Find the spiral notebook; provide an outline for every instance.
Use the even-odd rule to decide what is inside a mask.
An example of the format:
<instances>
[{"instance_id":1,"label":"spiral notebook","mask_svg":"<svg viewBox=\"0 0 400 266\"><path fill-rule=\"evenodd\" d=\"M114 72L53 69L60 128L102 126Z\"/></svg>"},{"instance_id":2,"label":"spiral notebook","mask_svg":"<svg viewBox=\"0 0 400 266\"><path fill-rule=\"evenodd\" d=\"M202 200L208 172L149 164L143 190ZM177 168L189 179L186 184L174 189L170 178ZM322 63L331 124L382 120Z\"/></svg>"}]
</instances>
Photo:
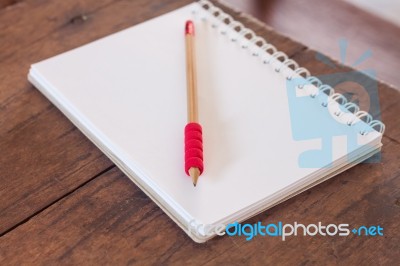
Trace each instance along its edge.
<instances>
[{"instance_id":1,"label":"spiral notebook","mask_svg":"<svg viewBox=\"0 0 400 266\"><path fill-rule=\"evenodd\" d=\"M380 150L384 125L359 109L330 87L322 84L276 48L208 1L200 1L65 53L32 65L27 78L52 102L135 183L150 197L195 241L203 242L216 235L213 227L243 221L357 164ZM203 128L205 169L195 189L184 171L184 154L183 131L186 121L186 81L184 35L184 23L191 18L196 24L196 47L198 74L199 118Z\"/></svg>"}]
</instances>

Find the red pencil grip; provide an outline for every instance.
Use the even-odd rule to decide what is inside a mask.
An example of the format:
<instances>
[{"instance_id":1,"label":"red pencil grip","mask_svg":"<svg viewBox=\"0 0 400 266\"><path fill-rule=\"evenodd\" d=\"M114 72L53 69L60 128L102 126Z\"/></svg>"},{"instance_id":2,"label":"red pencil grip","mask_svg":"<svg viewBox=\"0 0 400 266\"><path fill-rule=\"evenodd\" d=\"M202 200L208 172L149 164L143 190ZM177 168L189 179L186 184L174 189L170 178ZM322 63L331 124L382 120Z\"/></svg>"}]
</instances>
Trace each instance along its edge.
<instances>
[{"instance_id":1,"label":"red pencil grip","mask_svg":"<svg viewBox=\"0 0 400 266\"><path fill-rule=\"evenodd\" d=\"M200 124L196 123L188 123L185 128L185 171L188 176L189 174L189 168L198 168L201 174L203 171L204 166L203 165L203 153L202 132L202 128Z\"/></svg>"}]
</instances>

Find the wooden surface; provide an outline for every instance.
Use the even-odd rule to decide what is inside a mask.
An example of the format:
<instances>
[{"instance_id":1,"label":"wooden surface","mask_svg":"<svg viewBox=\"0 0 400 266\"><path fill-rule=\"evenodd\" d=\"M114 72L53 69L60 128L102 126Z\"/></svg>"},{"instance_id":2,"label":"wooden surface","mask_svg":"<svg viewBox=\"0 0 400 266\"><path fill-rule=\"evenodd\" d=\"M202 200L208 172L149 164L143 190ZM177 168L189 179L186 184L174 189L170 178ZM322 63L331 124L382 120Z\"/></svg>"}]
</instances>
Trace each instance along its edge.
<instances>
[{"instance_id":1,"label":"wooden surface","mask_svg":"<svg viewBox=\"0 0 400 266\"><path fill-rule=\"evenodd\" d=\"M344 63L351 66L365 52L370 50L372 55L370 58L355 67L359 69L366 69L371 68L375 70L378 79L400 88L400 76L397 71L400 67L400 60L393 58L400 58L400 27L372 15L342 0L221 0L226 4L248 13L271 26L279 32L293 38L322 53L341 61L341 54L339 42L342 38L348 41L348 46Z\"/></svg>"},{"instance_id":2,"label":"wooden surface","mask_svg":"<svg viewBox=\"0 0 400 266\"><path fill-rule=\"evenodd\" d=\"M318 223L349 223L354 226L379 224L384 227L385 237L293 237L284 242L277 238L259 237L247 242L243 237L218 237L204 244L196 244L147 197L133 184L43 96L27 82L26 75L30 64L76 47L169 11L190 2L189 0L167 1L119 1L103 0L43 1L37 0L9 1L0 1L0 145L0 265L42 264L47 265L60 264L198 264L203 265L238 264L356 264L363 265L370 264L393 265L398 263L400 244L400 141L400 92L389 86L379 82L381 115L387 127L383 140L382 162L375 164L360 164L330 180L295 197L253 218L247 222ZM314 51L281 35L240 13L234 13L236 17L288 54L316 75L350 70L343 66L333 69L315 59Z\"/></svg>"}]
</instances>

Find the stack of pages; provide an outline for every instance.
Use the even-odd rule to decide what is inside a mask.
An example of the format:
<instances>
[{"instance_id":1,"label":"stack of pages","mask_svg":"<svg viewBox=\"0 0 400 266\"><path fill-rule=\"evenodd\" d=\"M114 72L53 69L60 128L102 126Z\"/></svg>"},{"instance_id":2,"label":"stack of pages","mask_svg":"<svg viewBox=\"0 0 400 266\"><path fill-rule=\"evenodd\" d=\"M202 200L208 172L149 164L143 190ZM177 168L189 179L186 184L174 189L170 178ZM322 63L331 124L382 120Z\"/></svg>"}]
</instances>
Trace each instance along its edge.
<instances>
[{"instance_id":1,"label":"stack of pages","mask_svg":"<svg viewBox=\"0 0 400 266\"><path fill-rule=\"evenodd\" d=\"M344 97L334 92L330 87L321 84L306 71L261 38L206 1L200 1L73 50L32 65L29 74L29 80L53 103L136 184L150 197L195 241L202 243L216 234L207 228L243 221L357 164L380 150L384 125L378 121L371 121L371 116L345 101ZM196 47L198 76L199 120L203 127L205 169L196 188L184 171L184 153L183 130L186 124L186 83L184 26L187 19L192 19L196 26Z\"/></svg>"}]
</instances>

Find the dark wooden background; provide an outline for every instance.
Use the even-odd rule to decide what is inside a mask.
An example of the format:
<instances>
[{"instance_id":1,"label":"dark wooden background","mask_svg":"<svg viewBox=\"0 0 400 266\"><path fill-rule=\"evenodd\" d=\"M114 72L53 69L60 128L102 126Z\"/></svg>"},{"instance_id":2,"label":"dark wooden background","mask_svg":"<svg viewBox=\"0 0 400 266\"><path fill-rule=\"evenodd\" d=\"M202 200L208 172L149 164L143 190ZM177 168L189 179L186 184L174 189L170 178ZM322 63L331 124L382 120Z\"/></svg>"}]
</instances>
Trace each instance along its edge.
<instances>
[{"instance_id":1,"label":"dark wooden background","mask_svg":"<svg viewBox=\"0 0 400 266\"><path fill-rule=\"evenodd\" d=\"M400 245L400 138L400 92L390 86L379 83L381 115L387 127L383 140L382 162L375 164L360 164L330 180L253 218L249 222L301 222L306 224L321 221L325 223L349 223L354 226L379 224L384 227L385 237L293 237L284 242L277 238L259 237L247 242L243 237L218 237L204 244L195 244L146 196L133 184L43 96L27 82L26 77L30 64L79 46L169 11L190 2L186 0L151 1L147 0L124 1L98 0L51 1L37 0L0 0L0 207L0 265L43 264L185 264L215 265L224 264L297 264L306 265L321 264L398 265ZM235 16L317 75L350 70L342 65L333 70L315 59L315 52L306 46L283 36L238 12ZM398 78L397 70L388 69L398 63L398 57L385 59L389 78ZM375 44L379 49L396 52L393 42L387 39L385 43ZM262 18L254 7L246 6L241 3L236 4ZM322 42L325 36L320 34L319 38Z\"/></svg>"},{"instance_id":2,"label":"dark wooden background","mask_svg":"<svg viewBox=\"0 0 400 266\"><path fill-rule=\"evenodd\" d=\"M345 64L352 65L362 54L369 49L373 56L355 68L360 69L373 68L377 73L377 78L398 88L400 87L400 76L397 71L400 67L400 60L394 58L400 58L400 27L366 12L341 0L222 0L222 1L254 16L271 26L280 33L287 35L314 49L340 60L339 39L346 39L348 43Z\"/></svg>"}]
</instances>

